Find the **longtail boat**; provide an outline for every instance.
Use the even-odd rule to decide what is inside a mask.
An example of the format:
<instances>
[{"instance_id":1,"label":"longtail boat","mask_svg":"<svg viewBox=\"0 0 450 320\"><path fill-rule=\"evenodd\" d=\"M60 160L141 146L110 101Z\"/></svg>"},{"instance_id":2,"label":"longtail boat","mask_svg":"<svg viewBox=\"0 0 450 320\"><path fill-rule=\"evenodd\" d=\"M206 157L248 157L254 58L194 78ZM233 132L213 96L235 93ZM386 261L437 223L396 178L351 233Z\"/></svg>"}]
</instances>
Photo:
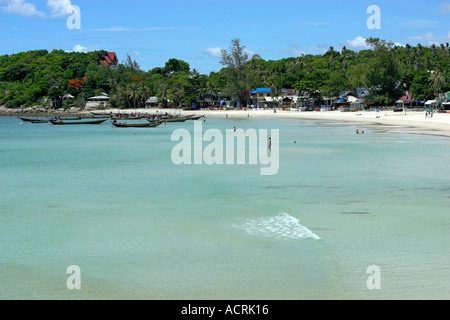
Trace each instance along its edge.
<instances>
[{"instance_id":1,"label":"longtail boat","mask_svg":"<svg viewBox=\"0 0 450 320\"><path fill-rule=\"evenodd\" d=\"M204 117L204 115L202 116L192 116L191 115L190 120L198 120Z\"/></svg>"},{"instance_id":2,"label":"longtail boat","mask_svg":"<svg viewBox=\"0 0 450 320\"><path fill-rule=\"evenodd\" d=\"M153 127L157 127L162 123L160 122L156 122L138 123L121 123L113 122L113 124L115 127L122 128L136 128Z\"/></svg>"},{"instance_id":3,"label":"longtail boat","mask_svg":"<svg viewBox=\"0 0 450 320\"><path fill-rule=\"evenodd\" d=\"M104 122L109 119L87 119L83 120L70 121L56 120L50 120L50 122L54 125L83 125L85 124L96 125L104 123Z\"/></svg>"},{"instance_id":4,"label":"longtail boat","mask_svg":"<svg viewBox=\"0 0 450 320\"><path fill-rule=\"evenodd\" d=\"M20 118L22 121L27 122L32 122L38 120L36 118L32 119L33 118Z\"/></svg>"},{"instance_id":5,"label":"longtail boat","mask_svg":"<svg viewBox=\"0 0 450 320\"><path fill-rule=\"evenodd\" d=\"M161 119L161 122L166 123L164 122L170 123L174 123L185 122L191 119L191 117L175 117L173 118ZM147 120L150 122L155 121L153 120Z\"/></svg>"}]
</instances>

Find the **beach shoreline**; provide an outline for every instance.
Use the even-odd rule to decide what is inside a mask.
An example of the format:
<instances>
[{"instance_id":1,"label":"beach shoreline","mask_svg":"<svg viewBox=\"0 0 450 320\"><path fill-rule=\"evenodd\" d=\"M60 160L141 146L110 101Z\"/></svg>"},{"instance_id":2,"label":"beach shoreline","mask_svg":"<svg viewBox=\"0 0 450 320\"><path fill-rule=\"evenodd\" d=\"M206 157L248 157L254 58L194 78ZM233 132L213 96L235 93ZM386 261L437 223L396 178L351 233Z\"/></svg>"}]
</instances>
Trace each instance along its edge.
<instances>
[{"instance_id":1,"label":"beach shoreline","mask_svg":"<svg viewBox=\"0 0 450 320\"><path fill-rule=\"evenodd\" d=\"M79 116L121 114L163 114L167 113L173 115L201 115L207 118L222 118L235 119L256 118L291 119L330 122L337 124L347 124L354 125L361 130L370 126L380 126L386 128L391 132L403 132L408 133L434 135L450 137L450 113L434 113L432 118L426 116L424 111L419 112L417 111L397 112L389 111L364 111L352 112L330 111L319 111L307 112L299 111L263 110L191 110L149 108L151 109L114 109L102 110L82 111L75 113L66 112L62 113L57 111L35 112L17 110L11 110L0 112L0 117L32 117Z\"/></svg>"},{"instance_id":2,"label":"beach shoreline","mask_svg":"<svg viewBox=\"0 0 450 320\"><path fill-rule=\"evenodd\" d=\"M144 113L152 114L163 113L189 115L203 115L207 118L222 118L235 119L258 118L304 120L330 122L337 124L351 124L364 130L364 127L375 126L382 126L389 129L388 131L395 132L404 132L416 134L422 134L443 136L450 137L450 114L446 113L434 113L432 118L426 117L425 112L421 112L409 111L405 113L401 113L390 111L382 111L378 112L374 111L345 112L337 111L315 111L311 112L291 111L272 110L190 110L168 109L142 109L124 110L110 109L112 110L98 111L93 113Z\"/></svg>"}]
</instances>

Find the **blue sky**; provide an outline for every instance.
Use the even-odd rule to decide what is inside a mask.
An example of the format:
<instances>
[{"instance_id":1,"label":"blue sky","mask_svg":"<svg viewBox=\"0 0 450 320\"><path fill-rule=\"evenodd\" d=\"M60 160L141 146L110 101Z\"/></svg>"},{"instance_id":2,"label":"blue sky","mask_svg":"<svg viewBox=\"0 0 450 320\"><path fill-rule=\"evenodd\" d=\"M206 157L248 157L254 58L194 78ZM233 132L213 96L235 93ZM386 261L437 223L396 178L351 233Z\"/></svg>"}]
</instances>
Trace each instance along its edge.
<instances>
[{"instance_id":1,"label":"blue sky","mask_svg":"<svg viewBox=\"0 0 450 320\"><path fill-rule=\"evenodd\" d=\"M117 52L120 61L125 59L128 52L144 70L162 66L171 58L181 59L189 63L191 68L205 74L221 69L219 53L221 49L228 49L231 38L239 38L250 54L257 53L265 60L273 60L307 54L322 54L331 46L338 50L345 46L354 50L364 49L364 38L377 37L403 45L407 43L428 45L450 42L450 1L434 0L370 0L316 0L312 1L300 0L182 0L126 0L0 0L0 54L8 54L37 49L61 49L67 51L87 51L103 49ZM371 15L366 10L371 5L377 5L381 11L381 29L369 29L366 22ZM69 6L78 6L81 11L81 29L68 29L67 22L70 15L66 11Z\"/></svg>"}]
</instances>

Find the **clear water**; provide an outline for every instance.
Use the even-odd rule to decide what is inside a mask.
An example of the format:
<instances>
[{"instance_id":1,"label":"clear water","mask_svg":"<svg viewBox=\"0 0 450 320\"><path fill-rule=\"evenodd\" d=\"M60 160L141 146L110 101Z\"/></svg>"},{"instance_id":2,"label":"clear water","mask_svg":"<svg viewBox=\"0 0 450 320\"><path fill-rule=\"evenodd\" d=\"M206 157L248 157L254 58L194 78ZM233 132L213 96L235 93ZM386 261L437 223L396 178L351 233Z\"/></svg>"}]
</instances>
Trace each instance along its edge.
<instances>
[{"instance_id":1,"label":"clear water","mask_svg":"<svg viewBox=\"0 0 450 320\"><path fill-rule=\"evenodd\" d=\"M193 122L142 129L116 129L108 123L97 126L53 126L49 124L26 124L15 118L0 118L0 299L375 299L450 299L449 206L450 202L450 140L444 137L391 133L379 127L364 127L366 135L355 135L356 126L278 119L208 119L203 129L257 128L280 129L280 170L277 176L260 176L260 166L175 166L171 160L171 151L175 144L170 138L175 127L193 130ZM81 269L81 290L67 290L67 266L76 265ZM365 272L370 265L379 265L381 272L381 290L368 290L366 283L370 275Z\"/></svg>"}]
</instances>

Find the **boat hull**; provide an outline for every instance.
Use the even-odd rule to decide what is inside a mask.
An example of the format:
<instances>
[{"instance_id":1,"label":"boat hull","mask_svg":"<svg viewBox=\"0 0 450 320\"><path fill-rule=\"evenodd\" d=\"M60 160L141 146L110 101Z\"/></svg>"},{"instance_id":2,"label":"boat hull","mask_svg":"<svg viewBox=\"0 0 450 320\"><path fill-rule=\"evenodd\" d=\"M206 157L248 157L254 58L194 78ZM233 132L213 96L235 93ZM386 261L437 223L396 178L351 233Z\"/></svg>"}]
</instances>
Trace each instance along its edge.
<instances>
[{"instance_id":1,"label":"boat hull","mask_svg":"<svg viewBox=\"0 0 450 320\"><path fill-rule=\"evenodd\" d=\"M144 128L153 127L157 127L162 123L158 122L150 122L146 123L133 124L127 123L113 123L113 127L114 126L118 128Z\"/></svg>"},{"instance_id":2,"label":"boat hull","mask_svg":"<svg viewBox=\"0 0 450 320\"><path fill-rule=\"evenodd\" d=\"M50 122L54 125L96 125L104 123L107 119L101 119L99 120L88 120L74 121L50 120Z\"/></svg>"}]
</instances>

